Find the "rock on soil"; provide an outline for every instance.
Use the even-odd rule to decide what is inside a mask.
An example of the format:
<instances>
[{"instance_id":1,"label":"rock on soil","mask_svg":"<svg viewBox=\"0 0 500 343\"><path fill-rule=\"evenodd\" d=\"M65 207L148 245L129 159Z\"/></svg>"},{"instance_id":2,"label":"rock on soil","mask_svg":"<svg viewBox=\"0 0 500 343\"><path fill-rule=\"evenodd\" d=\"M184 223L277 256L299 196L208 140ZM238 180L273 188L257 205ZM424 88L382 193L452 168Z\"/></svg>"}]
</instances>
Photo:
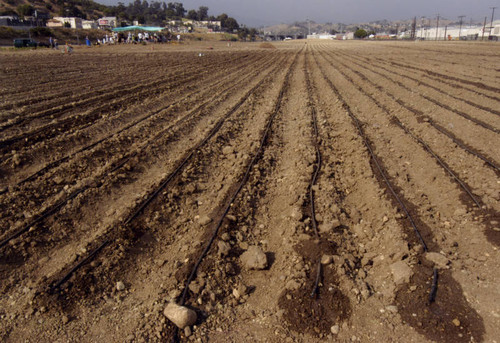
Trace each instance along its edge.
<instances>
[{"instance_id":1,"label":"rock on soil","mask_svg":"<svg viewBox=\"0 0 500 343\"><path fill-rule=\"evenodd\" d=\"M186 307L178 305L174 303L169 303L166 307L164 311L164 315L178 327L181 329L193 325L197 321L197 316L196 312Z\"/></svg>"},{"instance_id":2,"label":"rock on soil","mask_svg":"<svg viewBox=\"0 0 500 343\"><path fill-rule=\"evenodd\" d=\"M253 269L260 270L265 269L268 265L267 256L260 247L256 246L250 246L247 251L243 253L240 257L240 259L244 267L249 270Z\"/></svg>"},{"instance_id":3,"label":"rock on soil","mask_svg":"<svg viewBox=\"0 0 500 343\"><path fill-rule=\"evenodd\" d=\"M435 252L429 252L425 254L425 258L429 261L433 263L434 263L435 267L442 269L448 268L448 266L447 266L450 261L443 255L439 253Z\"/></svg>"},{"instance_id":4,"label":"rock on soil","mask_svg":"<svg viewBox=\"0 0 500 343\"><path fill-rule=\"evenodd\" d=\"M125 286L123 282L122 281L118 281L116 284L116 288L118 291L122 291L125 290Z\"/></svg>"},{"instance_id":5,"label":"rock on soil","mask_svg":"<svg viewBox=\"0 0 500 343\"><path fill-rule=\"evenodd\" d=\"M390 268L393 275L395 285L400 285L404 283L408 283L413 273L412 269L410 268L406 262L402 261L398 261L398 262L391 264Z\"/></svg>"},{"instance_id":6,"label":"rock on soil","mask_svg":"<svg viewBox=\"0 0 500 343\"><path fill-rule=\"evenodd\" d=\"M201 217L200 215L199 222L201 225L205 225L209 224L212 220L209 216L205 215L202 215Z\"/></svg>"}]
</instances>

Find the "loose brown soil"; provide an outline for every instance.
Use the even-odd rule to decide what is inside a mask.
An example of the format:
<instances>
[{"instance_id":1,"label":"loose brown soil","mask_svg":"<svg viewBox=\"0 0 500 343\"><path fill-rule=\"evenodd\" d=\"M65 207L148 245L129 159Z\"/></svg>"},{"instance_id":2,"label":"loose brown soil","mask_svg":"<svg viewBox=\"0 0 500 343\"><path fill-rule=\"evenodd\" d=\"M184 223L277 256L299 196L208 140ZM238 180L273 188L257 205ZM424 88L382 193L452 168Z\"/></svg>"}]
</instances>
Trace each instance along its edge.
<instances>
[{"instance_id":1,"label":"loose brown soil","mask_svg":"<svg viewBox=\"0 0 500 343\"><path fill-rule=\"evenodd\" d=\"M341 42L305 41L272 44L272 49L260 44L221 43L168 46L124 46L76 49L70 56L52 50L0 51L0 340L39 342L70 341L93 342L316 342L339 341L380 342L496 342L500 336L500 254L500 95L499 44L396 42ZM162 313L169 300L183 304L197 311L198 320L190 330L178 330ZM253 244L265 251L269 266L262 270L246 270L239 258Z\"/></svg>"}]
</instances>

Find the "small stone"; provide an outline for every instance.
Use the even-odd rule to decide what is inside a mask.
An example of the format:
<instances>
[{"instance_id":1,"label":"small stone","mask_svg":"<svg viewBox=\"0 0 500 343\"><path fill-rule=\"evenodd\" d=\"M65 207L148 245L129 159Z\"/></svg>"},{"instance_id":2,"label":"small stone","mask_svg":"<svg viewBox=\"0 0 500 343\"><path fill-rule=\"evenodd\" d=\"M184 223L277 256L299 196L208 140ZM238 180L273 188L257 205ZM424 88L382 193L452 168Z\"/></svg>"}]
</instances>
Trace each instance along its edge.
<instances>
[{"instance_id":1,"label":"small stone","mask_svg":"<svg viewBox=\"0 0 500 343\"><path fill-rule=\"evenodd\" d=\"M408 283L410 279L413 274L412 270L405 261L399 261L395 263L393 263L390 267L391 271L393 275L394 282L397 286L404 283Z\"/></svg>"},{"instance_id":2,"label":"small stone","mask_svg":"<svg viewBox=\"0 0 500 343\"><path fill-rule=\"evenodd\" d=\"M218 254L220 257L224 257L228 255L231 248L231 247L227 242L223 241L219 241L217 244L218 248Z\"/></svg>"},{"instance_id":3,"label":"small stone","mask_svg":"<svg viewBox=\"0 0 500 343\"><path fill-rule=\"evenodd\" d=\"M196 322L197 318L196 312L186 307L178 305L174 303L169 303L166 307L164 311L164 315L172 322L181 329L192 325Z\"/></svg>"},{"instance_id":4,"label":"small stone","mask_svg":"<svg viewBox=\"0 0 500 343\"><path fill-rule=\"evenodd\" d=\"M289 290L296 290L300 288L301 286L301 284L295 280L293 279L291 280L290 280L286 283L285 288Z\"/></svg>"},{"instance_id":5,"label":"small stone","mask_svg":"<svg viewBox=\"0 0 500 343\"><path fill-rule=\"evenodd\" d=\"M259 270L265 269L268 265L267 256L260 247L256 246L250 246L247 251L246 251L239 257L244 267L248 270L254 269Z\"/></svg>"},{"instance_id":6,"label":"small stone","mask_svg":"<svg viewBox=\"0 0 500 343\"><path fill-rule=\"evenodd\" d=\"M192 331L190 327L191 326L188 326L184 328L184 333L186 337L190 337L192 333Z\"/></svg>"},{"instance_id":7,"label":"small stone","mask_svg":"<svg viewBox=\"0 0 500 343\"><path fill-rule=\"evenodd\" d=\"M398 311L398 310L397 306L393 305L388 305L390 306L386 306L386 310L392 313L397 313Z\"/></svg>"},{"instance_id":8,"label":"small stone","mask_svg":"<svg viewBox=\"0 0 500 343\"><path fill-rule=\"evenodd\" d=\"M241 296L241 295L238 289L236 288L234 288L232 292L233 295L235 299L239 299Z\"/></svg>"},{"instance_id":9,"label":"small stone","mask_svg":"<svg viewBox=\"0 0 500 343\"><path fill-rule=\"evenodd\" d=\"M425 254L425 258L429 261L433 263L437 268L441 269L448 268L447 264L448 265L450 261L443 255L439 253L435 252L428 252Z\"/></svg>"},{"instance_id":10,"label":"small stone","mask_svg":"<svg viewBox=\"0 0 500 343\"><path fill-rule=\"evenodd\" d=\"M203 285L197 282L191 282L188 288L195 294L199 294L203 288Z\"/></svg>"},{"instance_id":11,"label":"small stone","mask_svg":"<svg viewBox=\"0 0 500 343\"><path fill-rule=\"evenodd\" d=\"M233 154L234 152L234 148L231 146L226 146L222 149L222 153L225 155Z\"/></svg>"},{"instance_id":12,"label":"small stone","mask_svg":"<svg viewBox=\"0 0 500 343\"><path fill-rule=\"evenodd\" d=\"M331 255L323 255L321 258L321 264L324 265L328 265L332 263L333 261L333 256Z\"/></svg>"},{"instance_id":13,"label":"small stone","mask_svg":"<svg viewBox=\"0 0 500 343\"><path fill-rule=\"evenodd\" d=\"M319 229L320 233L325 233L332 232L333 230L341 225L340 221L338 219L334 219L329 222L323 223L319 225Z\"/></svg>"},{"instance_id":14,"label":"small stone","mask_svg":"<svg viewBox=\"0 0 500 343\"><path fill-rule=\"evenodd\" d=\"M63 324L67 324L69 322L69 318L65 315L61 317L63 318L61 319Z\"/></svg>"},{"instance_id":15,"label":"small stone","mask_svg":"<svg viewBox=\"0 0 500 343\"><path fill-rule=\"evenodd\" d=\"M199 219L199 223L202 225L206 225L210 223L211 221L212 223L212 219L207 215L201 215Z\"/></svg>"},{"instance_id":16,"label":"small stone","mask_svg":"<svg viewBox=\"0 0 500 343\"><path fill-rule=\"evenodd\" d=\"M339 325L333 325L330 330L332 334L337 335L339 333L340 329Z\"/></svg>"},{"instance_id":17,"label":"small stone","mask_svg":"<svg viewBox=\"0 0 500 343\"><path fill-rule=\"evenodd\" d=\"M116 284L116 288L118 291L122 291L125 290L125 285L122 281L118 281Z\"/></svg>"},{"instance_id":18,"label":"small stone","mask_svg":"<svg viewBox=\"0 0 500 343\"><path fill-rule=\"evenodd\" d=\"M383 223L385 223L389 220L387 216L384 216L383 219Z\"/></svg>"},{"instance_id":19,"label":"small stone","mask_svg":"<svg viewBox=\"0 0 500 343\"><path fill-rule=\"evenodd\" d=\"M459 327L461 323L460 322L456 317L455 319L452 320L454 321L452 321L454 325L458 327L458 325Z\"/></svg>"},{"instance_id":20,"label":"small stone","mask_svg":"<svg viewBox=\"0 0 500 343\"><path fill-rule=\"evenodd\" d=\"M462 216L466 214L467 212L468 211L464 208L457 208L454 212L454 216Z\"/></svg>"}]
</instances>

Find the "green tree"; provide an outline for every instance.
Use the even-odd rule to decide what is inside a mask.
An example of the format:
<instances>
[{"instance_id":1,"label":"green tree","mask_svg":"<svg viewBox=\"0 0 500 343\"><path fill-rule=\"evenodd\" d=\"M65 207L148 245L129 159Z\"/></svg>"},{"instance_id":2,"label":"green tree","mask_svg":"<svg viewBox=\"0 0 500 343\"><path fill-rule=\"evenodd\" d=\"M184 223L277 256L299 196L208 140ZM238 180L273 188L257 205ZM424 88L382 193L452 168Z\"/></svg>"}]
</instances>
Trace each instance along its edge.
<instances>
[{"instance_id":1,"label":"green tree","mask_svg":"<svg viewBox=\"0 0 500 343\"><path fill-rule=\"evenodd\" d=\"M196 10L192 9L193 10L189 10L187 14L187 18L193 20L197 20L198 16L198 14Z\"/></svg>"},{"instance_id":2,"label":"green tree","mask_svg":"<svg viewBox=\"0 0 500 343\"><path fill-rule=\"evenodd\" d=\"M28 4L22 4L24 5L19 5L17 8L17 13L22 16L29 16L33 15L34 11L34 7L32 5Z\"/></svg>"},{"instance_id":3,"label":"green tree","mask_svg":"<svg viewBox=\"0 0 500 343\"><path fill-rule=\"evenodd\" d=\"M182 3L175 2L174 5L175 11L175 15L181 18L183 18L186 12L186 10L184 8Z\"/></svg>"},{"instance_id":4,"label":"green tree","mask_svg":"<svg viewBox=\"0 0 500 343\"><path fill-rule=\"evenodd\" d=\"M354 36L356 38L362 39L368 36L368 33L363 29L359 29L355 31Z\"/></svg>"},{"instance_id":5,"label":"green tree","mask_svg":"<svg viewBox=\"0 0 500 343\"><path fill-rule=\"evenodd\" d=\"M218 21L221 21L221 27L227 31L229 32L233 32L233 30L235 30L239 29L239 26L237 22L234 18L228 16L228 15L224 13L220 15L217 18Z\"/></svg>"},{"instance_id":6,"label":"green tree","mask_svg":"<svg viewBox=\"0 0 500 343\"><path fill-rule=\"evenodd\" d=\"M204 6L200 6L198 12L198 20L200 21L204 21L208 19L208 7Z\"/></svg>"}]
</instances>

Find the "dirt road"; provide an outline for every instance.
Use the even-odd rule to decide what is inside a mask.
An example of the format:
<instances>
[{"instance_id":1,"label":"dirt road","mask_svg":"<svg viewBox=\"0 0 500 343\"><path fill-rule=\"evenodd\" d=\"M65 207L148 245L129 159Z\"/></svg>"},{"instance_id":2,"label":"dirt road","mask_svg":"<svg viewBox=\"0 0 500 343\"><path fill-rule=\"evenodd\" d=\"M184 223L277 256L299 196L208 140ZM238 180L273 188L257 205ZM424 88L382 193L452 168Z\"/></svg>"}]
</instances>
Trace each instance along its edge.
<instances>
[{"instance_id":1,"label":"dirt road","mask_svg":"<svg viewBox=\"0 0 500 343\"><path fill-rule=\"evenodd\" d=\"M343 42L301 41L274 44L274 49L255 44L140 47L123 46L76 50L71 56L52 51L0 52L0 337L2 341L157 342L315 342L338 341L383 342L496 342L500 336L500 261L500 93L499 44L396 42ZM195 309L198 319L194 326L180 330L162 314L169 301ZM260 266L249 264L248 258L265 260Z\"/></svg>"}]
</instances>

